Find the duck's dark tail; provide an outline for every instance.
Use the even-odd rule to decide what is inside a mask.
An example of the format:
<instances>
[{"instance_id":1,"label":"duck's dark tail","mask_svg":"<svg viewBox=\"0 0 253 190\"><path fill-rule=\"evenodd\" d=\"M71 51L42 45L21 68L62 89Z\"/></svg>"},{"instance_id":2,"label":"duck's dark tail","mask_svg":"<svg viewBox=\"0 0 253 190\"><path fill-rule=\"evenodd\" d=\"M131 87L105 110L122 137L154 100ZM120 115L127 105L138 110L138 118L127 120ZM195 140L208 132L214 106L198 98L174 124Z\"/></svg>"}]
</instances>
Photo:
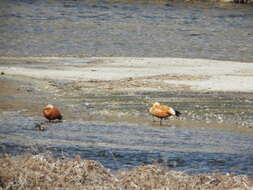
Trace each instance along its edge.
<instances>
[{"instance_id":1,"label":"duck's dark tail","mask_svg":"<svg viewBox=\"0 0 253 190\"><path fill-rule=\"evenodd\" d=\"M63 118L63 116L62 115L58 115L60 116L56 119L62 120Z\"/></svg>"},{"instance_id":2,"label":"duck's dark tail","mask_svg":"<svg viewBox=\"0 0 253 190\"><path fill-rule=\"evenodd\" d=\"M175 114L178 118L181 114L182 113L176 110L175 109Z\"/></svg>"}]
</instances>

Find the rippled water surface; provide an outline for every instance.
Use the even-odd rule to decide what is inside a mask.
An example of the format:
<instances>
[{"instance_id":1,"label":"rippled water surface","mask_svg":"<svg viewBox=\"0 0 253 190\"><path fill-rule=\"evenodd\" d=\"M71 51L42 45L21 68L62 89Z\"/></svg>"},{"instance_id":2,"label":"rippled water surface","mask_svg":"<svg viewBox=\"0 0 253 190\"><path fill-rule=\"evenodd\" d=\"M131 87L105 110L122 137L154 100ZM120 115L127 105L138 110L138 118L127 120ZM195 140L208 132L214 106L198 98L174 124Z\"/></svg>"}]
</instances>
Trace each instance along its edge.
<instances>
[{"instance_id":1,"label":"rippled water surface","mask_svg":"<svg viewBox=\"0 0 253 190\"><path fill-rule=\"evenodd\" d=\"M47 130L43 132L35 131L35 124L42 122L31 117L25 117L17 113L9 113L5 112L0 119L0 140L1 144L0 148L0 152L5 153L18 154L26 152L33 153L39 153L47 151L53 152L54 155L59 156L79 155L84 158L100 161L106 167L112 169L121 169L130 168L144 164L149 164L157 162L167 167L171 167L189 173L216 172L214 171L229 172L237 174L246 174L253 175L253 151L252 147L253 143L253 135L244 135L222 132L218 130L213 130L205 128L201 129L186 128L177 128L176 126L166 127L153 127L145 125L139 125L116 123L109 124L96 122L68 121L61 123L57 123L49 124Z\"/></svg>"},{"instance_id":2,"label":"rippled water surface","mask_svg":"<svg viewBox=\"0 0 253 190\"><path fill-rule=\"evenodd\" d=\"M32 55L54 55L67 56L71 55L78 56L82 55L95 56L162 56L194 58L205 58L231 60L253 61L253 7L250 5L226 4L209 4L175 3L168 1L149 2L141 1L70 1L56 0L46 1L40 0L34 1L32 0L14 1L0 0L0 55L13 55L17 56Z\"/></svg>"}]
</instances>

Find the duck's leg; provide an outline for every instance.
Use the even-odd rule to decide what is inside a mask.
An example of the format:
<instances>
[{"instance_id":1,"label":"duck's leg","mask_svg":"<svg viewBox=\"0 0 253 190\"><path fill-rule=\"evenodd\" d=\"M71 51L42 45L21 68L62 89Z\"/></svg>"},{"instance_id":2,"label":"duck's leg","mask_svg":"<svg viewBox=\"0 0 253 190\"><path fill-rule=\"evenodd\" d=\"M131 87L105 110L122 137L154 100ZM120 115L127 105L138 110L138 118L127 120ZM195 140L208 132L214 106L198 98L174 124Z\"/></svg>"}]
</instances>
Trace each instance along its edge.
<instances>
[{"instance_id":1,"label":"duck's leg","mask_svg":"<svg viewBox=\"0 0 253 190\"><path fill-rule=\"evenodd\" d=\"M162 124L162 117L160 120L160 127Z\"/></svg>"}]
</instances>

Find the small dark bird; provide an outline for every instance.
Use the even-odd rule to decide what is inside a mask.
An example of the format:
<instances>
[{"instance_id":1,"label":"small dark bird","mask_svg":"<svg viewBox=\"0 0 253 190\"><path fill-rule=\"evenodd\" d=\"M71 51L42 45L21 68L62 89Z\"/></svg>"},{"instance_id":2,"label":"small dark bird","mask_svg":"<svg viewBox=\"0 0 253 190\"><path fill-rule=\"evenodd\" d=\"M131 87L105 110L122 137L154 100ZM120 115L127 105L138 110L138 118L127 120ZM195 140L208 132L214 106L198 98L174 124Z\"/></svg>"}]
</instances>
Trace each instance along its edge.
<instances>
[{"instance_id":1,"label":"small dark bird","mask_svg":"<svg viewBox=\"0 0 253 190\"><path fill-rule=\"evenodd\" d=\"M35 126L36 130L41 131L45 131L46 130L46 126L42 124L36 124Z\"/></svg>"},{"instance_id":2,"label":"small dark bird","mask_svg":"<svg viewBox=\"0 0 253 190\"><path fill-rule=\"evenodd\" d=\"M162 125L162 119L163 119L167 118L171 116L176 116L178 117L182 114L180 112L176 110L171 107L164 105L161 104L157 102L155 103L154 103L152 107L149 110L150 114L160 119L160 125Z\"/></svg>"},{"instance_id":3,"label":"small dark bird","mask_svg":"<svg viewBox=\"0 0 253 190\"><path fill-rule=\"evenodd\" d=\"M61 120L62 120L62 116L58 108L54 107L54 106L50 104L46 106L43 110L43 114L45 118L49 120L50 123L52 120L58 120L56 119Z\"/></svg>"}]
</instances>

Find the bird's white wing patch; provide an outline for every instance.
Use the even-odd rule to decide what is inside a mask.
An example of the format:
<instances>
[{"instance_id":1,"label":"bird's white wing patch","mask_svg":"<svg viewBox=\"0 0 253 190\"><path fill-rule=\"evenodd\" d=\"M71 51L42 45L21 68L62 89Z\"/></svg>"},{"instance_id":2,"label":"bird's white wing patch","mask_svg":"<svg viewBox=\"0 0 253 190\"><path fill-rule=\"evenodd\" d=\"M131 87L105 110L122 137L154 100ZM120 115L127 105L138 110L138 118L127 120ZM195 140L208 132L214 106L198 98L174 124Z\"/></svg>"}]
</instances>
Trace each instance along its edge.
<instances>
[{"instance_id":1,"label":"bird's white wing patch","mask_svg":"<svg viewBox=\"0 0 253 190\"><path fill-rule=\"evenodd\" d=\"M174 109L170 107L170 112L172 115L176 115L176 113Z\"/></svg>"}]
</instances>

